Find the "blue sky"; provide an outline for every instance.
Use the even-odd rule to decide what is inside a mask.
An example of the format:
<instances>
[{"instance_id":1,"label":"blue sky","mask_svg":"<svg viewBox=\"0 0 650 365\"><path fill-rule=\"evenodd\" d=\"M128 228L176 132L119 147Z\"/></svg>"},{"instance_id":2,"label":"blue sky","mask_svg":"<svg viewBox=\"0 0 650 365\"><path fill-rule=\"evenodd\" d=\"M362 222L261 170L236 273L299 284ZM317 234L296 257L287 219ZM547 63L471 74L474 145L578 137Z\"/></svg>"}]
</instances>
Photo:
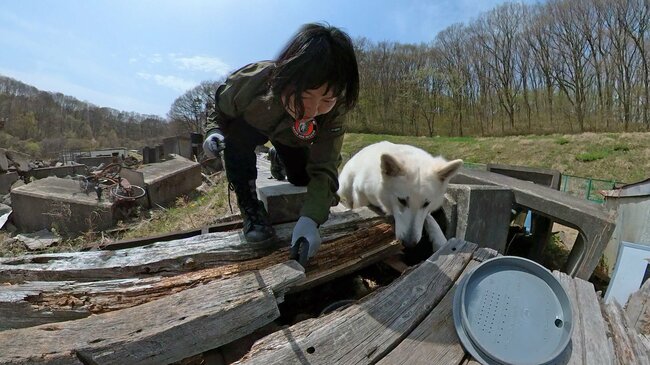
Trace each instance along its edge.
<instances>
[{"instance_id":1,"label":"blue sky","mask_svg":"<svg viewBox=\"0 0 650 365\"><path fill-rule=\"evenodd\" d=\"M273 58L302 23L324 21L344 29L354 38L363 36L373 41L394 41L404 43L430 42L439 31L454 23L467 22L503 1L497 0L318 0L176 0L25 0L15 1L5 0L0 7L0 74L14 78L43 90L59 92L99 105L127 111L165 116L174 99L204 80L215 80L250 62Z\"/></svg>"}]
</instances>

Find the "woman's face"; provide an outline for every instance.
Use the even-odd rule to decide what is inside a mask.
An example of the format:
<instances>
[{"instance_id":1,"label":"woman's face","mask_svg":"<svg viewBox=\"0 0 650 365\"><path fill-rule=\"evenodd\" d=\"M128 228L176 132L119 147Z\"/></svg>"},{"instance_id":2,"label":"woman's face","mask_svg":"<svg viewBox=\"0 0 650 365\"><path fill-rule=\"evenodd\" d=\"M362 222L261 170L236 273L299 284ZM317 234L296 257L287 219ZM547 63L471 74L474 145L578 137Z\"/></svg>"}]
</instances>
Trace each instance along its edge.
<instances>
[{"instance_id":1,"label":"woman's face","mask_svg":"<svg viewBox=\"0 0 650 365\"><path fill-rule=\"evenodd\" d=\"M333 94L333 90L327 91L327 83L318 88L306 90L301 95L304 112L303 120L307 120L315 118L317 116L330 112L334 107L337 100ZM296 113L293 108L294 104L294 99L293 95L287 97L285 93L281 98L284 106L288 113L295 119L297 119Z\"/></svg>"}]
</instances>

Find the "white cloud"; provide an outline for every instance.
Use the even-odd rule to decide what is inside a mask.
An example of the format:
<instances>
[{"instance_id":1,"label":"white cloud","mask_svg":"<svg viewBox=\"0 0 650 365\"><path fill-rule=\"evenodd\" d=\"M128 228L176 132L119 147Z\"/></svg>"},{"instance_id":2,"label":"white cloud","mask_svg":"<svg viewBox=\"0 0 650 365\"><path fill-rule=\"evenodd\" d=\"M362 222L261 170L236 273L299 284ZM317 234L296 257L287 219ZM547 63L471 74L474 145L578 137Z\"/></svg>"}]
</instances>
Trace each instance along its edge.
<instances>
[{"instance_id":1,"label":"white cloud","mask_svg":"<svg viewBox=\"0 0 650 365\"><path fill-rule=\"evenodd\" d=\"M183 79L179 77L168 75L151 74L143 72L136 73L138 77L147 80L152 80L159 85L167 87L180 92L184 92L194 87L200 83L197 82Z\"/></svg>"},{"instance_id":2,"label":"white cloud","mask_svg":"<svg viewBox=\"0 0 650 365\"><path fill-rule=\"evenodd\" d=\"M184 57L174 54L170 54L170 57L174 63L181 69L186 70L199 71L217 74L218 76L224 75L230 71L231 67L220 59L215 57L198 56Z\"/></svg>"},{"instance_id":3,"label":"white cloud","mask_svg":"<svg viewBox=\"0 0 650 365\"><path fill-rule=\"evenodd\" d=\"M152 55L151 55L148 60L151 63L162 63L163 59L162 55L161 55L157 53Z\"/></svg>"},{"instance_id":4,"label":"white cloud","mask_svg":"<svg viewBox=\"0 0 650 365\"><path fill-rule=\"evenodd\" d=\"M166 102L155 102L155 103L144 101L142 97L132 97L78 84L62 76L34 71L26 72L0 67L0 75L8 76L35 87L43 91L58 92L74 97L80 100L86 100L98 106L114 108L118 110L129 111L135 111L139 113L148 114L165 115L170 105Z\"/></svg>"}]
</instances>

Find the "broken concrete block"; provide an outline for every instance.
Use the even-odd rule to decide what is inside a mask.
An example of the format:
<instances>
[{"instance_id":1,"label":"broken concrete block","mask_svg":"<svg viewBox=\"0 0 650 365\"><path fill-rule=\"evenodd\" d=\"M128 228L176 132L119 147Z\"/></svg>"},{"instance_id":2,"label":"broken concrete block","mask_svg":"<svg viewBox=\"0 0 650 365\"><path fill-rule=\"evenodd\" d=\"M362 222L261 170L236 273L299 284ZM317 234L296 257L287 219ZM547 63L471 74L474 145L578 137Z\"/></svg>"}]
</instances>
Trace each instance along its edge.
<instances>
[{"instance_id":1,"label":"broken concrete block","mask_svg":"<svg viewBox=\"0 0 650 365\"><path fill-rule=\"evenodd\" d=\"M125 178L132 184L144 187L147 192L147 198L143 200L149 209L158 205L165 206L175 201L177 197L189 193L202 184L201 165L198 163L177 155L173 155L171 159L158 163L143 165L135 169L122 168L120 175Z\"/></svg>"},{"instance_id":2,"label":"broken concrete block","mask_svg":"<svg viewBox=\"0 0 650 365\"><path fill-rule=\"evenodd\" d=\"M5 154L8 160L12 161L14 166L16 166L17 170L21 172L26 172L30 170L29 163L31 159L30 156L22 153L10 150L6 150Z\"/></svg>"},{"instance_id":3,"label":"broken concrete block","mask_svg":"<svg viewBox=\"0 0 650 365\"><path fill-rule=\"evenodd\" d=\"M106 199L98 201L95 193L87 195L81 191L78 181L53 177L47 177L11 190L11 197L13 213L13 222L22 232L32 232L55 227L60 233L79 233L91 230L103 230L114 226L117 220L115 210L112 203Z\"/></svg>"},{"instance_id":4,"label":"broken concrete block","mask_svg":"<svg viewBox=\"0 0 650 365\"><path fill-rule=\"evenodd\" d=\"M30 170L26 175L35 179L41 179L46 177L53 176L63 178L69 176L71 177L79 175L88 175L88 169L86 165L78 164L80 165L69 165L57 167L50 167L38 168Z\"/></svg>"},{"instance_id":5,"label":"broken concrete block","mask_svg":"<svg viewBox=\"0 0 650 365\"><path fill-rule=\"evenodd\" d=\"M307 193L307 188L295 186L288 182L279 182L276 184L263 186L258 188L258 197L264 204L269 214L270 221L274 224L296 221L300 216L300 211L304 203Z\"/></svg>"},{"instance_id":6,"label":"broken concrete block","mask_svg":"<svg viewBox=\"0 0 650 365\"><path fill-rule=\"evenodd\" d=\"M496 186L479 185L449 184L448 193L456 203L456 232L455 237L479 244L479 246L495 249L500 253L504 253L509 229L511 209L514 201L513 193L509 188Z\"/></svg>"},{"instance_id":7,"label":"broken concrete block","mask_svg":"<svg viewBox=\"0 0 650 365\"><path fill-rule=\"evenodd\" d=\"M29 250L39 250L50 247L58 243L61 239L61 237L45 229L35 232L15 235L15 239L21 242L26 245Z\"/></svg>"},{"instance_id":8,"label":"broken concrete block","mask_svg":"<svg viewBox=\"0 0 650 365\"><path fill-rule=\"evenodd\" d=\"M6 150L0 148L0 172L3 172L8 171L9 167L9 162L6 156Z\"/></svg>"},{"instance_id":9,"label":"broken concrete block","mask_svg":"<svg viewBox=\"0 0 650 365\"><path fill-rule=\"evenodd\" d=\"M556 190L560 190L561 178L561 173L556 170L533 167L512 165L488 164L487 167L487 171L515 178L526 181L534 182L536 184L549 187Z\"/></svg>"},{"instance_id":10,"label":"broken concrete block","mask_svg":"<svg viewBox=\"0 0 650 365\"><path fill-rule=\"evenodd\" d=\"M19 175L15 172L9 172L5 173L0 173L0 194L8 194L11 189L12 185L18 180L19 180Z\"/></svg>"}]
</instances>

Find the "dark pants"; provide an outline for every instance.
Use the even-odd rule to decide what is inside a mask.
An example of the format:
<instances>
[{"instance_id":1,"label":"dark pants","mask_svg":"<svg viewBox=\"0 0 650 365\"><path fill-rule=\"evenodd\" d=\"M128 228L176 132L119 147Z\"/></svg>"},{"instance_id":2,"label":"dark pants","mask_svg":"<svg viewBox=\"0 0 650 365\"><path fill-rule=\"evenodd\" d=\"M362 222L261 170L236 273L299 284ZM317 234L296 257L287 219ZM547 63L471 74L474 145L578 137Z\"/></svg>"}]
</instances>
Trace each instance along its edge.
<instances>
[{"instance_id":1,"label":"dark pants","mask_svg":"<svg viewBox=\"0 0 650 365\"><path fill-rule=\"evenodd\" d=\"M257 173L255 149L257 145L262 145L268 141L268 137L262 134L243 120L237 120L229 123L225 137L225 142L224 159L227 177L230 183L236 186L243 186L248 184L248 182L257 178ZM310 149L306 147L300 148L296 148L283 145L272 141L274 147L285 166L288 181L297 186L306 186L309 181L309 177L306 171L306 166Z\"/></svg>"}]
</instances>

